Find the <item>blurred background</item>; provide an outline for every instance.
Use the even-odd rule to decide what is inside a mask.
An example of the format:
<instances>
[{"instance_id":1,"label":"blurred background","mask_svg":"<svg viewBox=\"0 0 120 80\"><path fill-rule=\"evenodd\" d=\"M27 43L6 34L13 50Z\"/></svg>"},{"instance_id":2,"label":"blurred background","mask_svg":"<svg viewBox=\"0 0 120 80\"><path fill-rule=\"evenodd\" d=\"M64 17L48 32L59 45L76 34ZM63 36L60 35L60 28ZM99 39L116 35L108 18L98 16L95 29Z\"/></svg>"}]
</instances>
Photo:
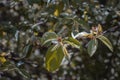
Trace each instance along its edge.
<instances>
[{"instance_id":1,"label":"blurred background","mask_svg":"<svg viewBox=\"0 0 120 80\"><path fill-rule=\"evenodd\" d=\"M0 80L120 80L120 0L0 0ZM70 61L65 60L57 71L53 72L48 72L44 67L45 65L44 60L46 52L48 48L49 47L43 46L42 47L41 42L40 40L43 34L48 31L53 31L61 35L63 36L61 37L71 36L71 32L73 32L77 33L83 31L84 31L88 32L92 26L96 27L99 24L103 25L102 26L104 31L104 35L110 40L113 46L114 50L114 52L112 52L105 46L100 41L97 51L91 58L88 54L86 49L86 45L89 40L82 40L84 41L79 40L83 45L83 50L81 51L77 49L70 46L66 48L71 56Z\"/></svg>"}]
</instances>

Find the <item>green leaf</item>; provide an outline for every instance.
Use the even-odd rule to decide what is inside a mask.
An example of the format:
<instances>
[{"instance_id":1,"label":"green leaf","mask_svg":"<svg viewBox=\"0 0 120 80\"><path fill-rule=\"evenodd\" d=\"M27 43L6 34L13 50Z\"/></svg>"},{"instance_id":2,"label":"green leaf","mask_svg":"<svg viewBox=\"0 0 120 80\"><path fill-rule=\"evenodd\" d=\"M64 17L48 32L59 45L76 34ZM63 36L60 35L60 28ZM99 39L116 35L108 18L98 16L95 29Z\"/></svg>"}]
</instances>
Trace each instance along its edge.
<instances>
[{"instance_id":1,"label":"green leaf","mask_svg":"<svg viewBox=\"0 0 120 80\"><path fill-rule=\"evenodd\" d=\"M93 55L96 51L98 46L98 42L95 38L94 40L89 41L87 50L88 50L89 55L92 56L93 56Z\"/></svg>"},{"instance_id":2,"label":"green leaf","mask_svg":"<svg viewBox=\"0 0 120 80\"><path fill-rule=\"evenodd\" d=\"M25 78L30 79L30 74L28 73L23 69L16 68L16 69L20 75L21 75Z\"/></svg>"},{"instance_id":3,"label":"green leaf","mask_svg":"<svg viewBox=\"0 0 120 80\"><path fill-rule=\"evenodd\" d=\"M27 0L30 5L31 5L35 3L39 4L42 3L42 0Z\"/></svg>"},{"instance_id":4,"label":"green leaf","mask_svg":"<svg viewBox=\"0 0 120 80\"><path fill-rule=\"evenodd\" d=\"M70 58L67 50L66 47L63 46L62 48L65 56L67 60L71 61L70 60Z\"/></svg>"},{"instance_id":5,"label":"green leaf","mask_svg":"<svg viewBox=\"0 0 120 80\"><path fill-rule=\"evenodd\" d=\"M52 41L56 41L58 39L55 38L53 39L49 39L44 41L42 45L44 45L49 42Z\"/></svg>"},{"instance_id":6,"label":"green leaf","mask_svg":"<svg viewBox=\"0 0 120 80\"><path fill-rule=\"evenodd\" d=\"M53 51L55 50L61 45L57 44L50 50Z\"/></svg>"},{"instance_id":7,"label":"green leaf","mask_svg":"<svg viewBox=\"0 0 120 80\"><path fill-rule=\"evenodd\" d=\"M23 57L21 58L29 57L32 51L33 45L31 44L29 44L26 46L25 47L23 50Z\"/></svg>"},{"instance_id":8,"label":"green leaf","mask_svg":"<svg viewBox=\"0 0 120 80\"><path fill-rule=\"evenodd\" d=\"M52 0L47 0L47 7L48 5L51 1Z\"/></svg>"},{"instance_id":9,"label":"green leaf","mask_svg":"<svg viewBox=\"0 0 120 80\"><path fill-rule=\"evenodd\" d=\"M54 51L52 50L54 47L55 46L51 46L48 50L46 54L45 61L46 69L51 72L52 72L59 68L62 61L64 57L64 53L62 49L62 46L57 47Z\"/></svg>"},{"instance_id":10,"label":"green leaf","mask_svg":"<svg viewBox=\"0 0 120 80\"><path fill-rule=\"evenodd\" d=\"M14 68L12 64L8 61L6 62L0 66L0 70L1 72L10 70L11 68L10 67L12 66L12 70Z\"/></svg>"},{"instance_id":11,"label":"green leaf","mask_svg":"<svg viewBox=\"0 0 120 80\"><path fill-rule=\"evenodd\" d=\"M58 36L57 35L55 32L46 32L42 37L42 41L41 39L42 45L44 45L49 42L57 39Z\"/></svg>"},{"instance_id":12,"label":"green leaf","mask_svg":"<svg viewBox=\"0 0 120 80\"><path fill-rule=\"evenodd\" d=\"M87 22L83 21L85 20L75 18L74 20L78 22L81 27L86 30L90 30L90 27Z\"/></svg>"},{"instance_id":13,"label":"green leaf","mask_svg":"<svg viewBox=\"0 0 120 80\"><path fill-rule=\"evenodd\" d=\"M64 4L68 7L69 7L69 0L62 0Z\"/></svg>"},{"instance_id":14,"label":"green leaf","mask_svg":"<svg viewBox=\"0 0 120 80\"><path fill-rule=\"evenodd\" d=\"M64 3L62 2L61 1L58 5L57 4L54 12L54 16L58 17L62 11L64 7Z\"/></svg>"},{"instance_id":15,"label":"green leaf","mask_svg":"<svg viewBox=\"0 0 120 80\"><path fill-rule=\"evenodd\" d=\"M42 37L44 40L56 38L58 37L56 33L54 32L46 32Z\"/></svg>"},{"instance_id":16,"label":"green leaf","mask_svg":"<svg viewBox=\"0 0 120 80\"><path fill-rule=\"evenodd\" d=\"M50 3L51 0L47 0L47 3Z\"/></svg>"},{"instance_id":17,"label":"green leaf","mask_svg":"<svg viewBox=\"0 0 120 80\"><path fill-rule=\"evenodd\" d=\"M76 48L80 49L81 47L81 45L79 41L71 37L68 37L68 38L64 40L64 42Z\"/></svg>"},{"instance_id":18,"label":"green leaf","mask_svg":"<svg viewBox=\"0 0 120 80\"><path fill-rule=\"evenodd\" d=\"M99 37L98 35L98 39L101 41L113 52L113 48L111 43L108 38L107 38L104 36L100 35Z\"/></svg>"}]
</instances>

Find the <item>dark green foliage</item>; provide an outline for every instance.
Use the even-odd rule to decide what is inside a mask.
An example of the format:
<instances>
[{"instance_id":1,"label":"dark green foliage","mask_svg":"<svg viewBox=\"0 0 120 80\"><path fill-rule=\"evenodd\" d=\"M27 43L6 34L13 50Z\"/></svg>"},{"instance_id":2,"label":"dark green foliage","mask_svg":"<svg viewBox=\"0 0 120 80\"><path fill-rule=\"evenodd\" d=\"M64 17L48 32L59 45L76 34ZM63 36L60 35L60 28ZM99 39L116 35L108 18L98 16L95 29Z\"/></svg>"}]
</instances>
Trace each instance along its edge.
<instances>
[{"instance_id":1,"label":"dark green foliage","mask_svg":"<svg viewBox=\"0 0 120 80\"><path fill-rule=\"evenodd\" d=\"M46 80L44 79L53 80L120 80L120 11L119 13L120 7L120 0L0 0L0 80Z\"/></svg>"}]
</instances>

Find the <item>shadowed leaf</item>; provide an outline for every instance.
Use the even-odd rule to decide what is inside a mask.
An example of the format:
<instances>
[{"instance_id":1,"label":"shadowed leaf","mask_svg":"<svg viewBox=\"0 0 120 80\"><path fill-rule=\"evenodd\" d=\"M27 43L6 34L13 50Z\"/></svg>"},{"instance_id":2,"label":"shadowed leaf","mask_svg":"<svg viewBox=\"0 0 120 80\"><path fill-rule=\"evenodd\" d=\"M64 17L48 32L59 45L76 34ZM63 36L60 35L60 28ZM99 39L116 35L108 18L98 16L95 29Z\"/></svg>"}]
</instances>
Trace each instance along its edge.
<instances>
[{"instance_id":1,"label":"shadowed leaf","mask_svg":"<svg viewBox=\"0 0 120 80\"><path fill-rule=\"evenodd\" d=\"M109 39L104 36L100 36L97 38L101 41L113 52L113 48L111 42L108 40Z\"/></svg>"},{"instance_id":2,"label":"shadowed leaf","mask_svg":"<svg viewBox=\"0 0 120 80\"><path fill-rule=\"evenodd\" d=\"M98 41L95 39L90 41L89 41L87 50L88 50L89 55L92 56L93 56L97 49L98 45Z\"/></svg>"}]
</instances>

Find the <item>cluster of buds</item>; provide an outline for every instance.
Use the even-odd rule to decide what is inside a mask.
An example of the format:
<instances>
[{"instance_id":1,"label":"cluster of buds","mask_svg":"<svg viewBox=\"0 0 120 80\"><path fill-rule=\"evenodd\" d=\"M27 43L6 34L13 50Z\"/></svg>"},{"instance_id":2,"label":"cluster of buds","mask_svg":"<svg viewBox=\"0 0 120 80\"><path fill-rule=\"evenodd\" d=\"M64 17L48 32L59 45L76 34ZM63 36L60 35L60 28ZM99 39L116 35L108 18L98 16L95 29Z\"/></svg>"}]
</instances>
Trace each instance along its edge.
<instances>
[{"instance_id":1,"label":"cluster of buds","mask_svg":"<svg viewBox=\"0 0 120 80\"><path fill-rule=\"evenodd\" d=\"M90 33L85 32L81 32L74 36L72 32L72 37L75 38L88 38L92 39L98 37L96 36L102 35L103 29L102 31L102 27L99 23L97 27L92 27L92 30L91 28Z\"/></svg>"}]
</instances>

